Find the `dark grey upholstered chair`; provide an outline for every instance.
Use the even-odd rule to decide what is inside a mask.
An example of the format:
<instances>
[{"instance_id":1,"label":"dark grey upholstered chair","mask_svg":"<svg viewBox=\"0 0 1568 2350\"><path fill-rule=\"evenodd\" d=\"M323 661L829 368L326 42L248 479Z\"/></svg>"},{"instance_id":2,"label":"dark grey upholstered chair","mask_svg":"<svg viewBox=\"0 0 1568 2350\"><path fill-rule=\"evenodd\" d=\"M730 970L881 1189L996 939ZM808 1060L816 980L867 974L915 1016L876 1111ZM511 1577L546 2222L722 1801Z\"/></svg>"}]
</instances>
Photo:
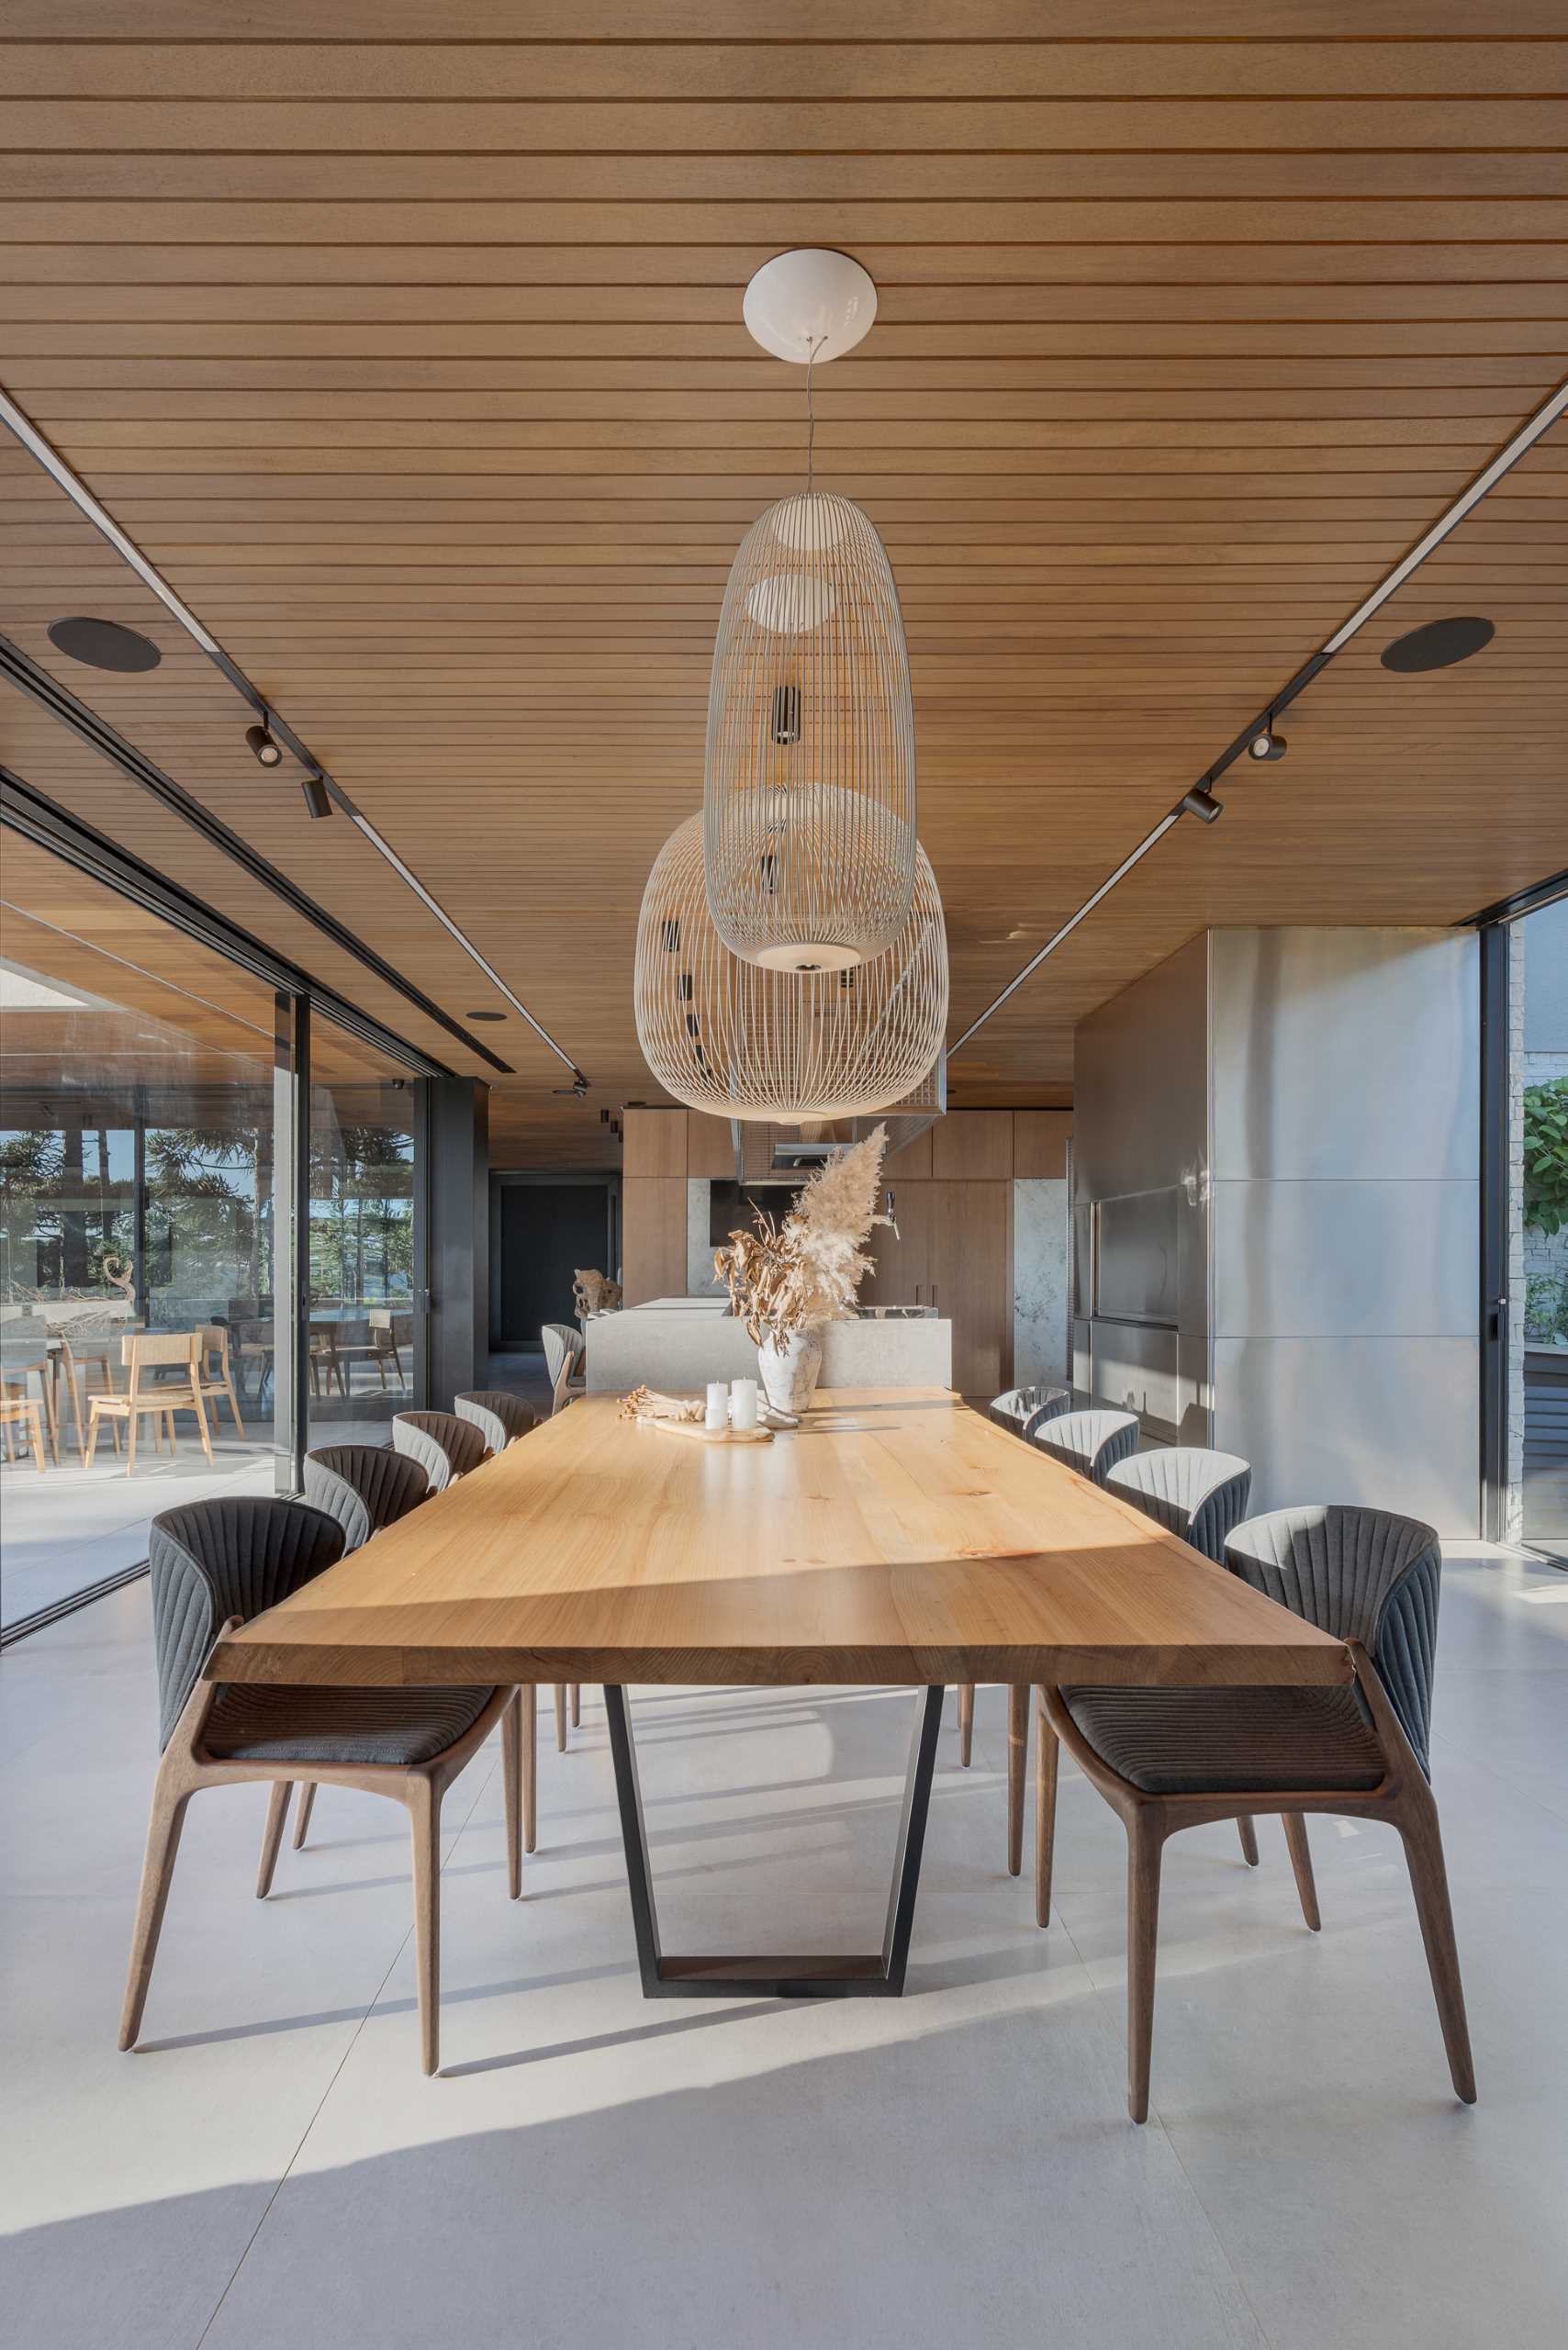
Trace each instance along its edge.
<instances>
[{"instance_id":1,"label":"dark grey upholstered chair","mask_svg":"<svg viewBox=\"0 0 1568 2350\"><path fill-rule=\"evenodd\" d=\"M511 1392L491 1390L455 1395L455 1415L479 1428L490 1451L498 1455L540 1425L538 1414ZM557 1751L566 1751L568 1704L573 1726L580 1726L581 1713L580 1685L554 1684ZM534 1850L532 1817L527 1849Z\"/></svg>"},{"instance_id":2,"label":"dark grey upholstered chair","mask_svg":"<svg viewBox=\"0 0 1568 2350\"><path fill-rule=\"evenodd\" d=\"M458 1394L454 1398L454 1415L479 1428L489 1449L498 1456L511 1443L532 1432L539 1424L538 1414L518 1395L508 1391L491 1390Z\"/></svg>"},{"instance_id":3,"label":"dark grey upholstered chair","mask_svg":"<svg viewBox=\"0 0 1568 2350\"><path fill-rule=\"evenodd\" d=\"M304 1466L305 1501L336 1519L343 1529L345 1552L359 1549L374 1533L398 1521L428 1498L429 1478L422 1461L385 1447L357 1445L324 1448L307 1456ZM302 1781L297 1799L293 1848L300 1851L306 1844L316 1793L314 1781Z\"/></svg>"},{"instance_id":4,"label":"dark grey upholstered chair","mask_svg":"<svg viewBox=\"0 0 1568 2350\"><path fill-rule=\"evenodd\" d=\"M1165 1448L1120 1461L1108 1472L1106 1486L1216 1563L1224 1563L1224 1540L1244 1516L1250 1494L1251 1467L1238 1456L1197 1448ZM1238 1820L1241 1849L1249 1866L1257 1866L1260 1858L1255 1828L1250 1817Z\"/></svg>"},{"instance_id":5,"label":"dark grey upholstered chair","mask_svg":"<svg viewBox=\"0 0 1568 2350\"><path fill-rule=\"evenodd\" d=\"M1017 1387L995 1398L988 1408L988 1416L1013 1434L1028 1438L1039 1425L1067 1414L1071 1408L1070 1392L1064 1388L1038 1385Z\"/></svg>"},{"instance_id":6,"label":"dark grey upholstered chair","mask_svg":"<svg viewBox=\"0 0 1568 2350\"><path fill-rule=\"evenodd\" d=\"M1316 1931L1320 1923L1304 1814L1316 1811L1380 1818L1396 1827L1403 1840L1454 2088L1463 2102L1474 2102L1474 2081L1437 1808L1426 1776L1440 1556L1437 1535L1425 1524L1368 1508L1327 1505L1276 1511L1241 1525L1226 1542L1226 1565L1258 1589L1349 1644L1355 1673L1353 1684L1274 1688L1046 1688L1040 1692L1042 1751L1054 1733L1122 1818L1129 1838L1128 1992L1129 2108L1136 2121L1147 2118L1161 1850L1168 1836L1200 1822L1271 1813L1282 1816L1305 1921ZM1042 1807L1041 1865L1049 1883L1049 1812Z\"/></svg>"},{"instance_id":7,"label":"dark grey upholstered chair","mask_svg":"<svg viewBox=\"0 0 1568 2350\"><path fill-rule=\"evenodd\" d=\"M514 1899L521 1892L521 1745L516 1692L509 1688L320 1688L205 1682L200 1676L216 1639L286 1598L340 1560L345 1539L338 1520L305 1503L227 1496L170 1510L151 1521L150 1558L162 1756L156 1780L118 2043L129 2050L139 2032L185 1811L192 1795L205 1785L260 1780L273 1786L256 1896L269 1891L293 1782L303 1776L384 1794L403 1803L411 1817L421 2059L428 2074L438 2063L440 1812L443 1792L499 1722L502 1726L510 1886Z\"/></svg>"},{"instance_id":8,"label":"dark grey upholstered chair","mask_svg":"<svg viewBox=\"0 0 1568 2350\"><path fill-rule=\"evenodd\" d=\"M1134 1415L1103 1409L1071 1412L1044 1422L1030 1439L1050 1456L1103 1487L1111 1469L1137 1451L1140 1424Z\"/></svg>"},{"instance_id":9,"label":"dark grey upholstered chair","mask_svg":"<svg viewBox=\"0 0 1568 2350\"><path fill-rule=\"evenodd\" d=\"M307 1456L304 1466L305 1500L335 1518L343 1529L345 1552L357 1549L375 1532L399 1520L427 1497L430 1479L421 1460L383 1446L346 1445L321 1449Z\"/></svg>"},{"instance_id":10,"label":"dark grey upholstered chair","mask_svg":"<svg viewBox=\"0 0 1568 2350\"><path fill-rule=\"evenodd\" d=\"M425 1470L431 1494L440 1494L455 1480L481 1465L488 1451L483 1433L470 1421L442 1412L420 1411L395 1415L392 1425L394 1445L398 1452L418 1460Z\"/></svg>"},{"instance_id":11,"label":"dark grey upholstered chair","mask_svg":"<svg viewBox=\"0 0 1568 2350\"><path fill-rule=\"evenodd\" d=\"M1115 1463L1107 1472L1104 1486L1216 1563L1223 1564L1225 1540L1245 1515L1252 1483L1249 1464L1236 1455L1198 1448L1170 1447L1137 1454Z\"/></svg>"}]
</instances>

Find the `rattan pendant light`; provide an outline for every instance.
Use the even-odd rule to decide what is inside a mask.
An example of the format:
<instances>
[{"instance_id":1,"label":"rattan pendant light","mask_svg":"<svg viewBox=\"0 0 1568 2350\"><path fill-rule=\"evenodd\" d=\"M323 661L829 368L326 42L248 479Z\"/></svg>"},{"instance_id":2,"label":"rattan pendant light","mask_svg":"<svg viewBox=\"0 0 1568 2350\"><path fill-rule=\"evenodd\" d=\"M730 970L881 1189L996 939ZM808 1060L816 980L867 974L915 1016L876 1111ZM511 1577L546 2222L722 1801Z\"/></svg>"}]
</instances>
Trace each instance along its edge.
<instances>
[{"instance_id":1,"label":"rattan pendant light","mask_svg":"<svg viewBox=\"0 0 1568 2350\"><path fill-rule=\"evenodd\" d=\"M703 830L708 902L720 939L747 963L779 970L837 971L854 967L893 945L912 911L916 878L916 787L913 704L904 633L892 570L876 528L853 502L813 486L809 421L807 487L765 511L743 539L727 583L712 662L706 750ZM806 364L809 419L812 369L859 340L875 312L875 291L860 266L841 253L804 252L780 255L756 274L746 293L746 324L766 349Z\"/></svg>"},{"instance_id":2,"label":"rattan pendant light","mask_svg":"<svg viewBox=\"0 0 1568 2350\"><path fill-rule=\"evenodd\" d=\"M643 901L636 946L634 992L638 1040L651 1073L676 1100L712 1114L748 1121L827 1119L862 1114L903 1100L927 1078L941 1051L947 1016L948 962L940 900L928 860L917 846L913 901L892 945L851 968L797 971L747 963L731 952L711 919L704 883L703 818L699 812L678 828L654 863Z\"/></svg>"}]
</instances>

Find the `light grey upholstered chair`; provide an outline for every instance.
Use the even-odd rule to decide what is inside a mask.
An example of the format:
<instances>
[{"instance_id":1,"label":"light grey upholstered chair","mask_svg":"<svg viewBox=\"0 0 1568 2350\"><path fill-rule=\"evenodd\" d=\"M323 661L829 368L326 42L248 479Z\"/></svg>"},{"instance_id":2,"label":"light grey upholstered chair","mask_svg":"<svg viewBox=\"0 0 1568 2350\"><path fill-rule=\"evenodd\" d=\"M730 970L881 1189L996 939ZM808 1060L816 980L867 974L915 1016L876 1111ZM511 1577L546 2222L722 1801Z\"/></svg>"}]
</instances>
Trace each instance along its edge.
<instances>
[{"instance_id":1,"label":"light grey upholstered chair","mask_svg":"<svg viewBox=\"0 0 1568 2350\"><path fill-rule=\"evenodd\" d=\"M1028 1438L1038 1425L1067 1414L1071 1408L1071 1393L1065 1388L1039 1385L1019 1386L995 1398L988 1408L988 1416L1013 1434Z\"/></svg>"},{"instance_id":2,"label":"light grey upholstered chair","mask_svg":"<svg viewBox=\"0 0 1568 2350\"><path fill-rule=\"evenodd\" d=\"M307 1456L304 1466L305 1501L336 1519L343 1530L345 1554L361 1547L375 1533L402 1518L429 1496L429 1478L422 1461L383 1446L354 1445L324 1448ZM315 1782L300 1783L292 1842L295 1851L305 1847L316 1794Z\"/></svg>"},{"instance_id":3,"label":"light grey upholstered chair","mask_svg":"<svg viewBox=\"0 0 1568 2350\"><path fill-rule=\"evenodd\" d=\"M1236 1455L1199 1448L1170 1447L1132 1456L1111 1466L1104 1480L1106 1487L1217 1564L1225 1563L1225 1541L1244 1516L1250 1494L1251 1474L1249 1464Z\"/></svg>"},{"instance_id":4,"label":"light grey upholstered chair","mask_svg":"<svg viewBox=\"0 0 1568 2350\"><path fill-rule=\"evenodd\" d=\"M456 1415L478 1427L492 1453L498 1454L540 1426L538 1416L523 1400L510 1391L476 1391L454 1397ZM557 1751L566 1751L568 1703L573 1727L581 1724L580 1685L554 1684ZM531 1809L529 1851L534 1850Z\"/></svg>"},{"instance_id":5,"label":"light grey upholstered chair","mask_svg":"<svg viewBox=\"0 0 1568 2350\"><path fill-rule=\"evenodd\" d=\"M293 1782L304 1776L386 1795L407 1807L411 1826L421 2054L424 2072L434 2073L439 2060L440 1813L443 1792L499 1722L502 1727L510 1891L515 1899L521 1889L519 1708L511 1688L326 1688L205 1682L201 1673L217 1638L282 1601L339 1560L345 1539L338 1520L304 1503L227 1496L171 1510L152 1519L150 1562L163 1754L155 1785L119 2036L120 2049L131 2048L139 2033L185 1812L192 1796L203 1786L256 1780L273 1787L256 1896L269 1891Z\"/></svg>"},{"instance_id":6,"label":"light grey upholstered chair","mask_svg":"<svg viewBox=\"0 0 1568 2350\"><path fill-rule=\"evenodd\" d=\"M426 1472L431 1494L439 1494L458 1478L477 1468L489 1453L482 1432L470 1421L442 1412L421 1411L395 1415L392 1425L396 1451L418 1460Z\"/></svg>"},{"instance_id":7,"label":"light grey upholstered chair","mask_svg":"<svg viewBox=\"0 0 1568 2350\"><path fill-rule=\"evenodd\" d=\"M508 1391L487 1390L458 1394L454 1399L455 1416L478 1427L490 1451L498 1455L511 1443L532 1432L539 1424L538 1414L518 1395Z\"/></svg>"},{"instance_id":8,"label":"light grey upholstered chair","mask_svg":"<svg viewBox=\"0 0 1568 2350\"><path fill-rule=\"evenodd\" d=\"M1103 1487L1114 1466L1137 1452L1140 1425L1135 1415L1102 1409L1069 1413L1041 1424L1031 1438L1043 1451Z\"/></svg>"},{"instance_id":9,"label":"light grey upholstered chair","mask_svg":"<svg viewBox=\"0 0 1568 2350\"><path fill-rule=\"evenodd\" d=\"M1251 1584L1350 1646L1355 1684L1264 1688L1044 1688L1038 1697L1048 1725L1125 1823L1129 1842L1128 1970L1129 2109L1136 2122L1147 2118L1161 1852L1166 1838L1193 1824L1275 1812L1282 1817L1305 1922L1315 1931L1320 1921L1304 1815L1315 1811L1379 1818L1395 1827L1403 1841L1455 2094L1473 2103L1474 2079L1437 1808L1426 1775L1440 1557L1436 1532L1418 1521L1365 1508L1330 1505L1277 1511L1242 1524L1226 1543L1226 1565ZM1047 1883L1051 1859L1048 1817L1040 1853Z\"/></svg>"},{"instance_id":10,"label":"light grey upholstered chair","mask_svg":"<svg viewBox=\"0 0 1568 2350\"><path fill-rule=\"evenodd\" d=\"M541 1333L547 1373L552 1386L552 1415L562 1409L567 1402L583 1392L579 1371L586 1346L582 1333L571 1325L551 1323L543 1325Z\"/></svg>"}]
</instances>

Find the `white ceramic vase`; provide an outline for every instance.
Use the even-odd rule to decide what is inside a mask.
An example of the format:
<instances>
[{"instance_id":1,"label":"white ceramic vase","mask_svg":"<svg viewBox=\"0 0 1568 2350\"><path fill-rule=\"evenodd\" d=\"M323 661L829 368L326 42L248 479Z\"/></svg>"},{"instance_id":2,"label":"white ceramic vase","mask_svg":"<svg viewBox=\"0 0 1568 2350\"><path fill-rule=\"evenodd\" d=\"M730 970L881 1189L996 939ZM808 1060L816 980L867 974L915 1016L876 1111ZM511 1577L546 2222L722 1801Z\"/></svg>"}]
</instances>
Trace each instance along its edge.
<instances>
[{"instance_id":1,"label":"white ceramic vase","mask_svg":"<svg viewBox=\"0 0 1568 2350\"><path fill-rule=\"evenodd\" d=\"M774 1411L798 1418L806 1411L819 1379L823 1358L823 1340L818 1327L799 1328L779 1347L771 1336L757 1348L759 1375L767 1402Z\"/></svg>"}]
</instances>

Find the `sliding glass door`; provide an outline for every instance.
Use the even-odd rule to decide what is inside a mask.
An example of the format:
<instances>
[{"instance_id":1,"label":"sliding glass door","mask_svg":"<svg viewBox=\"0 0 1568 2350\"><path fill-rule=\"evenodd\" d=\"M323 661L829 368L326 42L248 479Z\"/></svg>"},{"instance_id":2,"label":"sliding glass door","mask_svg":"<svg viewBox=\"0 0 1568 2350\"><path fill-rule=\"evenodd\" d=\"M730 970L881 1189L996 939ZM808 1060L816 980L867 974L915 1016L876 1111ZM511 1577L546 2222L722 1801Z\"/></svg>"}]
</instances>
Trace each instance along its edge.
<instances>
[{"instance_id":1,"label":"sliding glass door","mask_svg":"<svg viewBox=\"0 0 1568 2350\"><path fill-rule=\"evenodd\" d=\"M392 1414L425 1400L424 1293L420 1273L422 1086L406 1066L30 839L0 834L0 1622L7 1628L132 1572L146 1559L149 1520L162 1509L213 1494L293 1491L307 1442L386 1441Z\"/></svg>"}]
</instances>

